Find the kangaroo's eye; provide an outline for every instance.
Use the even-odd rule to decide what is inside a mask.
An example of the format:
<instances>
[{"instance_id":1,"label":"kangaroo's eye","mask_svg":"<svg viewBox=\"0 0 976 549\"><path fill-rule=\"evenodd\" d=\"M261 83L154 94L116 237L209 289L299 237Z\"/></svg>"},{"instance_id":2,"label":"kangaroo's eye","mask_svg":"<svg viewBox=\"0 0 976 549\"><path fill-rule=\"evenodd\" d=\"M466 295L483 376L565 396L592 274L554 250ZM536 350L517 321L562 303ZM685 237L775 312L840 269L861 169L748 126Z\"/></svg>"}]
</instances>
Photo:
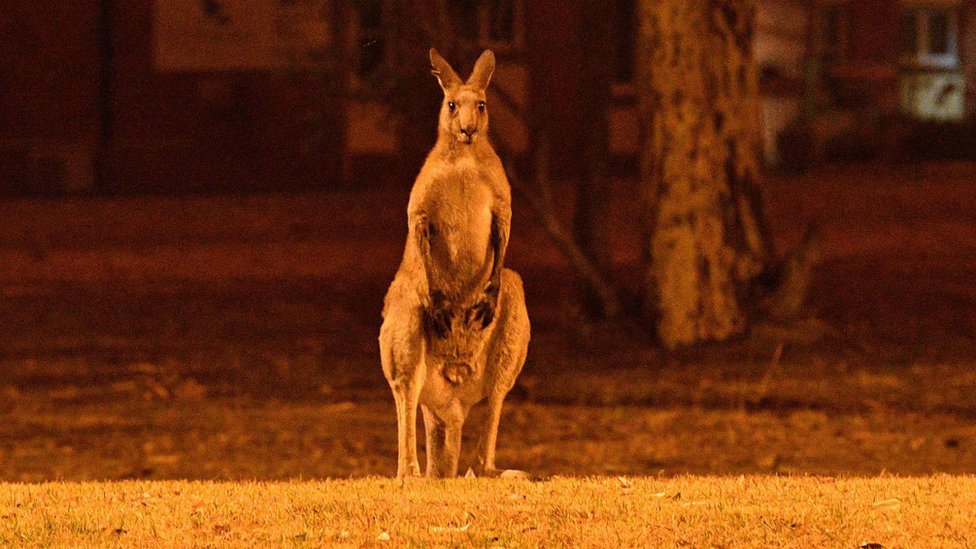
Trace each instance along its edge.
<instances>
[{"instance_id":1,"label":"kangaroo's eye","mask_svg":"<svg viewBox=\"0 0 976 549\"><path fill-rule=\"evenodd\" d=\"M479 101L478 106L479 111L484 112L485 110L485 102L483 101Z\"/></svg>"},{"instance_id":2,"label":"kangaroo's eye","mask_svg":"<svg viewBox=\"0 0 976 549\"><path fill-rule=\"evenodd\" d=\"M450 112L454 112L456 105L453 101L449 102L448 103L448 107Z\"/></svg>"}]
</instances>

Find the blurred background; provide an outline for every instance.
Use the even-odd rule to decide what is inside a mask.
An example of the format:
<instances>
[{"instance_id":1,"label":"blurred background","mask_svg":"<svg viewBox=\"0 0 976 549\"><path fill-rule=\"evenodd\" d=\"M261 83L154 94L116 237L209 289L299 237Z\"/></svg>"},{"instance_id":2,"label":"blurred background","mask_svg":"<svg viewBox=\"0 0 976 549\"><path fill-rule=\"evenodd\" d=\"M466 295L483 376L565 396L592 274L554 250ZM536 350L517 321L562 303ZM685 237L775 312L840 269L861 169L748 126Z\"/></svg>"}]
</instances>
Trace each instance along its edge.
<instances>
[{"instance_id":1,"label":"blurred background","mask_svg":"<svg viewBox=\"0 0 976 549\"><path fill-rule=\"evenodd\" d=\"M529 359L502 420L501 464L542 473L591 474L973 472L976 459L976 185L976 0L726 0L696 4L669 0L559 1L549 0L7 0L0 10L0 480L116 478L275 478L391 474L395 466L395 414L375 348L383 296L401 258L409 189L434 139L441 92L430 73L426 49L435 45L464 77L482 49L491 47L499 60L489 93L493 144L505 161L515 191L513 233L507 262L524 276L534 332ZM696 255L675 260L665 236L686 234ZM668 281L694 272L690 290L672 290ZM723 229L717 245L707 227Z\"/></svg>"},{"instance_id":2,"label":"blurred background","mask_svg":"<svg viewBox=\"0 0 976 549\"><path fill-rule=\"evenodd\" d=\"M433 95L427 79L416 83L424 92L399 90L400 73L425 73L425 57L414 57L411 41L438 45L468 70L478 47L493 47L500 60L494 85L545 119L552 140L553 164L563 175L579 171L582 68L584 53L583 4L566 5L542 0L402 2L367 0L357 2L296 0L180 1L95 0L74 2L7 2L3 8L1 191L8 193L121 193L270 190L375 186L384 183L409 185L418 160L400 153L414 141L425 151L433 137L429 117L423 134L403 129L403 118L412 117L392 94ZM756 1L755 53L760 82L765 162L791 169L834 158L920 156L973 156L971 122L976 102L976 32L972 1L768 1ZM639 143L635 112L635 0L618 0L611 31L612 51L603 61L612 69L610 147L619 173L633 173ZM527 149L527 128L510 107L493 104L494 137L516 151Z\"/></svg>"}]
</instances>

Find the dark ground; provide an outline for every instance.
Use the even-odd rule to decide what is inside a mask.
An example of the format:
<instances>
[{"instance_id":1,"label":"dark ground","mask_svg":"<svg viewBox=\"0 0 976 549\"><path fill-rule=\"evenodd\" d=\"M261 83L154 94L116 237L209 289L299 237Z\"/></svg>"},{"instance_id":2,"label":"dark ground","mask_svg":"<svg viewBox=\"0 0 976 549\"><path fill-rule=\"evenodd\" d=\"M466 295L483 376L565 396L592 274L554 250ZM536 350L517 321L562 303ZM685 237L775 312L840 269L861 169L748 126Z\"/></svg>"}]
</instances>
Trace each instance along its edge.
<instances>
[{"instance_id":1,"label":"dark ground","mask_svg":"<svg viewBox=\"0 0 976 549\"><path fill-rule=\"evenodd\" d=\"M0 480L123 478L281 478L391 474L395 468L395 415L379 368L376 343L383 292L397 266L404 238L407 189L390 191L172 198L5 199L0 206ZM923 166L827 168L814 175L770 178L765 198L780 251L793 247L811 220L825 227L827 257L815 280L810 318L791 326L760 325L743 341L666 354L639 327L581 324L571 298L572 275L517 197L510 262L525 278L534 332L529 361L503 416L499 463L543 474L647 474L777 472L848 474L976 473L976 172L974 164L932 164ZM614 243L619 278L637 280L636 216L627 181L615 186Z\"/></svg>"}]
</instances>

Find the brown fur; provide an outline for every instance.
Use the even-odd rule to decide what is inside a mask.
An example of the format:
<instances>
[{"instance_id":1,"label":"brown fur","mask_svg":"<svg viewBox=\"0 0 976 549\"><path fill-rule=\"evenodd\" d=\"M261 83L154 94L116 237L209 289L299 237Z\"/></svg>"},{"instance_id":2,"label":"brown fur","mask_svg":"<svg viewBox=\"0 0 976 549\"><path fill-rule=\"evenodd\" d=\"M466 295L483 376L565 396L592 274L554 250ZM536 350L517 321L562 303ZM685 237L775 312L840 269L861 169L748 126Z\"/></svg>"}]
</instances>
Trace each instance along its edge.
<instances>
[{"instance_id":1,"label":"brown fur","mask_svg":"<svg viewBox=\"0 0 976 549\"><path fill-rule=\"evenodd\" d=\"M502 404L524 363L531 333L520 275L503 267L511 220L511 191L500 160L487 139L488 117L484 94L494 68L494 55L488 50L481 55L468 81L463 83L447 62L431 48L431 62L445 95L439 118L438 139L416 179L408 205L408 236L401 265L386 295L379 339L383 370L396 400L398 427L398 478L420 475L415 436L418 404L422 411L427 439L427 477L453 477L457 474L462 428L471 406L487 399L488 411L473 469L479 475L495 475L495 447Z\"/></svg>"}]
</instances>

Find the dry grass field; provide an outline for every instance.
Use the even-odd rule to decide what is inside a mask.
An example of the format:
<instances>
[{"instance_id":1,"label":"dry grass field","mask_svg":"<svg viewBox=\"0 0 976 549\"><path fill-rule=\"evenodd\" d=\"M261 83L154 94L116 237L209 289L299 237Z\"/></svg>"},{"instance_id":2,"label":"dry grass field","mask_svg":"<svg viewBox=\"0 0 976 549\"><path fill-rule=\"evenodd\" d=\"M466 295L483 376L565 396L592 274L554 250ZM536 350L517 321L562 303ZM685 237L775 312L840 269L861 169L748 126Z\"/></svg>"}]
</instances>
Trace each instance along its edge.
<instances>
[{"instance_id":1,"label":"dry grass field","mask_svg":"<svg viewBox=\"0 0 976 549\"><path fill-rule=\"evenodd\" d=\"M867 479L808 477L742 476L738 477L679 477L671 479L591 478L559 478L541 482L460 479L450 481L401 483L388 479L268 483L144 482L0 485L0 545L32 547L268 547L420 547L826 547L875 549L881 547L972 547L976 542L976 477L890 478Z\"/></svg>"}]
</instances>

